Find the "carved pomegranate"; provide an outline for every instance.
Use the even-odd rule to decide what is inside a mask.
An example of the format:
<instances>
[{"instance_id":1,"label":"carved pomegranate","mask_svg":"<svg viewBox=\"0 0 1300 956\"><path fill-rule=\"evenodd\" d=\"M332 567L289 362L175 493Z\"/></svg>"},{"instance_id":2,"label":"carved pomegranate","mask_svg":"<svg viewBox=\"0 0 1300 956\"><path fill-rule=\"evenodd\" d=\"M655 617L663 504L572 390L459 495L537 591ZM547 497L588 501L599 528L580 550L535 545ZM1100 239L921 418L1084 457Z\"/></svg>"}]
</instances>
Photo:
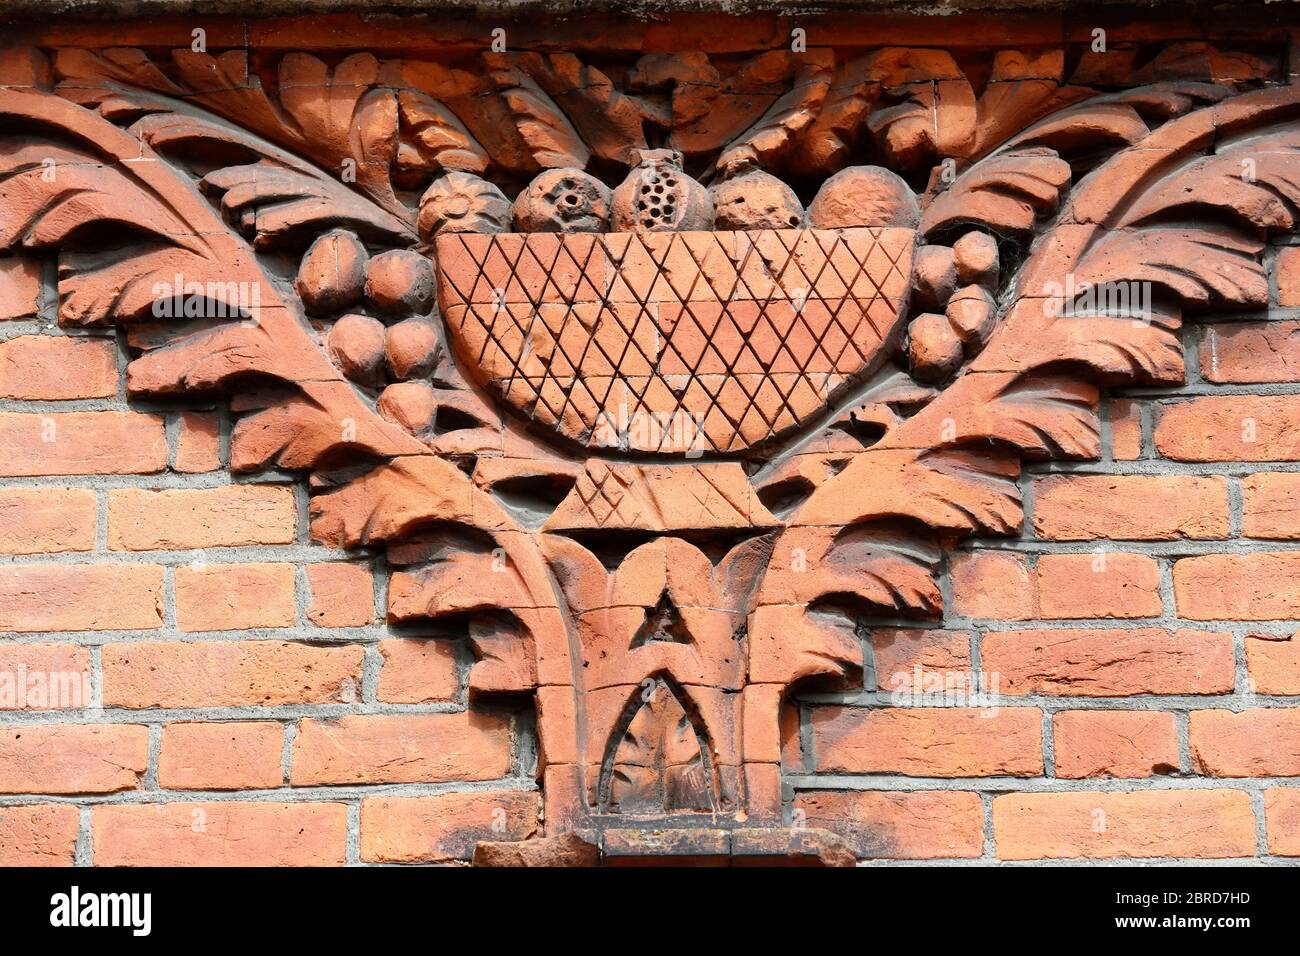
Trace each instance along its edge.
<instances>
[{"instance_id":1,"label":"carved pomegranate","mask_svg":"<svg viewBox=\"0 0 1300 956\"><path fill-rule=\"evenodd\" d=\"M540 173L517 197L512 209L515 230L519 232L601 232L607 227L611 198L611 191L596 178L578 169L552 169Z\"/></svg>"},{"instance_id":2,"label":"carved pomegranate","mask_svg":"<svg viewBox=\"0 0 1300 956\"><path fill-rule=\"evenodd\" d=\"M778 178L758 169L750 169L713 186L709 190L715 209L715 227L719 229L742 230L799 228L804 225L805 213L802 205L793 190Z\"/></svg>"},{"instance_id":3,"label":"carved pomegranate","mask_svg":"<svg viewBox=\"0 0 1300 956\"><path fill-rule=\"evenodd\" d=\"M682 171L682 154L675 149L633 150L635 165L613 194L612 223L614 231L622 232L689 231L710 229L713 221L713 203L707 189Z\"/></svg>"}]
</instances>

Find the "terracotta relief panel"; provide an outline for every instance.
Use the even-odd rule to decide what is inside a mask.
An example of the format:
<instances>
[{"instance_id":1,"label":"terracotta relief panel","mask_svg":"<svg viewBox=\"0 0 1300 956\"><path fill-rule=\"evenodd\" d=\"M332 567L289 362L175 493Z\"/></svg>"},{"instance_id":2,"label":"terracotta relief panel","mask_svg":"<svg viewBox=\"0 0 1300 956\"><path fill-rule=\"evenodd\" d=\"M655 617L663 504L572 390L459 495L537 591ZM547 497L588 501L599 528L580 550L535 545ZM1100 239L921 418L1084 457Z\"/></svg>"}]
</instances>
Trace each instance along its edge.
<instances>
[{"instance_id":1,"label":"terracotta relief panel","mask_svg":"<svg viewBox=\"0 0 1300 956\"><path fill-rule=\"evenodd\" d=\"M1182 381L1181 322L1208 308L1256 311L1268 303L1264 245L1293 226L1300 201L1300 107L1283 44L1273 40L1005 46L821 45L610 52L554 41L494 51L489 36L441 50L297 49L17 46L4 51L0 109L0 252L56 262L61 324L123 326L131 354L129 395L142 400L225 394L235 414L232 470L300 472L311 488L314 538L386 556L390 623L458 626L475 655L471 696L525 695L536 707L546 834L729 833L735 847L789 839L782 761L782 704L802 688L853 688L862 677L862 632L873 620L938 617L945 549L964 536L1016 533L1023 516L1018 480L1022 461L1096 457L1100 386Z\"/></svg>"}]
</instances>

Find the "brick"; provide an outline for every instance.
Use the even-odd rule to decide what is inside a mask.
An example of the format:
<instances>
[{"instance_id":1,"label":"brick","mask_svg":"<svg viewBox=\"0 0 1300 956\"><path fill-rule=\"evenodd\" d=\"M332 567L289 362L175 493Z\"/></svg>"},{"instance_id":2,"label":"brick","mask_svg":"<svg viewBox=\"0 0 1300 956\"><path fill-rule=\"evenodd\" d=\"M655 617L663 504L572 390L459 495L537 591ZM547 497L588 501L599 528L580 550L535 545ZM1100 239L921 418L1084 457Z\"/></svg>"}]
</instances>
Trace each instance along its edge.
<instances>
[{"instance_id":1,"label":"brick","mask_svg":"<svg viewBox=\"0 0 1300 956\"><path fill-rule=\"evenodd\" d=\"M972 858L982 855L984 809L977 793L952 791L886 792L882 791L842 792L798 793L794 803L796 813L802 812L801 822L809 827L829 829L843 836L858 858L883 859L913 859Z\"/></svg>"},{"instance_id":2,"label":"brick","mask_svg":"<svg viewBox=\"0 0 1300 956\"><path fill-rule=\"evenodd\" d=\"M1162 612L1162 602L1159 590L1159 569L1154 559L1146 555L1104 552L1100 554L1057 554L1040 556L1036 572L1041 617L1045 619L1119 618L1158 617Z\"/></svg>"},{"instance_id":3,"label":"brick","mask_svg":"<svg viewBox=\"0 0 1300 956\"><path fill-rule=\"evenodd\" d=\"M1034 595L1030 574L1022 556L998 551L953 555L951 568L954 612L959 615L972 618L1006 620L1021 620L1034 617Z\"/></svg>"},{"instance_id":4,"label":"brick","mask_svg":"<svg viewBox=\"0 0 1300 956\"><path fill-rule=\"evenodd\" d=\"M124 630L157 628L162 624L163 572L161 567L149 565L18 565L0 566L0 631Z\"/></svg>"},{"instance_id":5,"label":"brick","mask_svg":"<svg viewBox=\"0 0 1300 956\"><path fill-rule=\"evenodd\" d=\"M1138 460L1142 455L1142 423L1141 406L1135 401L1114 399L1109 402L1109 419L1111 431L1111 458L1118 461Z\"/></svg>"},{"instance_id":6,"label":"brick","mask_svg":"<svg viewBox=\"0 0 1300 956\"><path fill-rule=\"evenodd\" d=\"M175 550L293 543L295 537L296 507L292 488L267 485L230 485L215 488L160 490L130 488L110 491L108 497L108 546L115 550Z\"/></svg>"},{"instance_id":7,"label":"brick","mask_svg":"<svg viewBox=\"0 0 1300 956\"><path fill-rule=\"evenodd\" d=\"M264 627L287 627L295 624L296 610L294 567L288 564L225 564L200 567L180 567L175 570L175 596L178 627L186 632L234 630Z\"/></svg>"},{"instance_id":8,"label":"brick","mask_svg":"<svg viewBox=\"0 0 1300 956\"><path fill-rule=\"evenodd\" d=\"M118 724L46 724L7 724L0 727L0 793L46 793L50 794L107 793L136 789L148 764L148 727Z\"/></svg>"},{"instance_id":9,"label":"brick","mask_svg":"<svg viewBox=\"0 0 1300 956\"><path fill-rule=\"evenodd\" d=\"M199 473L217 470L221 466L219 417L213 413L185 413L181 415L173 470L183 473Z\"/></svg>"},{"instance_id":10,"label":"brick","mask_svg":"<svg viewBox=\"0 0 1300 956\"><path fill-rule=\"evenodd\" d=\"M1155 628L1130 629L1065 629L989 632L981 642L981 661L985 674L998 676L997 691L1007 695L1042 694L1099 697L1114 697L1138 694L1218 694L1232 691L1234 683L1234 656L1232 638L1228 634L1186 630L1172 631Z\"/></svg>"},{"instance_id":11,"label":"brick","mask_svg":"<svg viewBox=\"0 0 1300 956\"><path fill-rule=\"evenodd\" d=\"M99 411L95 412L29 413L0 413L0 445L6 452L0 459L0 477L59 475L124 474L152 473L163 470L167 463L167 448L162 417L150 414L122 411Z\"/></svg>"},{"instance_id":12,"label":"brick","mask_svg":"<svg viewBox=\"0 0 1300 956\"><path fill-rule=\"evenodd\" d=\"M1073 779L1096 777L1138 778L1177 772L1179 768L1179 750L1173 713L1141 711L1101 711L1085 710L1059 712L1053 715L1053 738L1057 777Z\"/></svg>"},{"instance_id":13,"label":"brick","mask_svg":"<svg viewBox=\"0 0 1300 956\"><path fill-rule=\"evenodd\" d=\"M1300 305L1300 248L1287 246L1279 249L1274 266L1274 270L1278 288L1278 305L1285 307L1292 307Z\"/></svg>"},{"instance_id":14,"label":"brick","mask_svg":"<svg viewBox=\"0 0 1300 956\"><path fill-rule=\"evenodd\" d=\"M1223 477L1138 475L1130 476L1088 475L1050 477L1035 482L1033 526L1037 536L1051 540L1170 540L1182 538L1224 538L1229 532L1227 485Z\"/></svg>"},{"instance_id":15,"label":"brick","mask_svg":"<svg viewBox=\"0 0 1300 956\"><path fill-rule=\"evenodd\" d=\"M92 705L91 654L89 648L68 644L0 644L0 710L81 709Z\"/></svg>"},{"instance_id":16,"label":"brick","mask_svg":"<svg viewBox=\"0 0 1300 956\"><path fill-rule=\"evenodd\" d=\"M500 715L463 712L439 714L386 715L350 715L337 720L304 719L293 744L291 781L294 786L333 784L433 782L453 780L490 780L506 776L510 763L510 729L508 719Z\"/></svg>"},{"instance_id":17,"label":"brick","mask_svg":"<svg viewBox=\"0 0 1300 956\"><path fill-rule=\"evenodd\" d=\"M111 340L49 335L17 336L0 343L0 397L23 400L65 400L110 397L117 394L119 376L115 346Z\"/></svg>"},{"instance_id":18,"label":"brick","mask_svg":"<svg viewBox=\"0 0 1300 956\"><path fill-rule=\"evenodd\" d=\"M0 553L17 555L91 550L95 543L97 515L96 493L88 489L49 487L0 489Z\"/></svg>"},{"instance_id":19,"label":"brick","mask_svg":"<svg viewBox=\"0 0 1300 956\"><path fill-rule=\"evenodd\" d=\"M1255 853L1255 821L1248 794L1231 790L1151 790L1135 792L1016 793L997 797L993 799L993 825L997 858L1011 860L1136 857L1212 858L1253 857Z\"/></svg>"},{"instance_id":20,"label":"brick","mask_svg":"<svg viewBox=\"0 0 1300 956\"><path fill-rule=\"evenodd\" d=\"M64 804L0 808L0 867L67 867L73 865L79 828L79 813L76 807Z\"/></svg>"},{"instance_id":21,"label":"brick","mask_svg":"<svg viewBox=\"0 0 1300 956\"><path fill-rule=\"evenodd\" d=\"M1300 473L1257 473L1241 479L1243 504L1242 533L1248 537L1288 540L1300 539Z\"/></svg>"},{"instance_id":22,"label":"brick","mask_svg":"<svg viewBox=\"0 0 1300 956\"><path fill-rule=\"evenodd\" d=\"M160 784L167 789L230 790L272 788L283 785L282 756L285 729L280 723L262 721L244 722L231 721L216 723L171 723L164 728L158 770Z\"/></svg>"},{"instance_id":23,"label":"brick","mask_svg":"<svg viewBox=\"0 0 1300 956\"><path fill-rule=\"evenodd\" d=\"M374 863L440 863L471 859L477 841L514 841L527 839L538 832L538 793L530 791L476 791L413 797L373 797L361 801L361 860Z\"/></svg>"},{"instance_id":24,"label":"brick","mask_svg":"<svg viewBox=\"0 0 1300 956\"><path fill-rule=\"evenodd\" d=\"M1208 555L1181 559L1174 563L1173 577L1178 616L1194 620L1260 620L1289 619L1300 615L1300 552L1257 552L1245 554Z\"/></svg>"},{"instance_id":25,"label":"brick","mask_svg":"<svg viewBox=\"0 0 1300 956\"><path fill-rule=\"evenodd\" d=\"M96 866L340 866L345 862L348 808L340 803L257 803L217 802L95 806L92 811L93 855Z\"/></svg>"},{"instance_id":26,"label":"brick","mask_svg":"<svg viewBox=\"0 0 1300 956\"><path fill-rule=\"evenodd\" d=\"M1300 695L1300 635L1294 634L1287 636L1263 635L1249 635L1244 639L1249 678L1256 694Z\"/></svg>"},{"instance_id":27,"label":"brick","mask_svg":"<svg viewBox=\"0 0 1300 956\"><path fill-rule=\"evenodd\" d=\"M816 767L819 772L888 773L930 777L1011 775L1028 776L1042 773L1041 712L1033 708L896 708L880 709L828 706L812 710L813 746Z\"/></svg>"},{"instance_id":28,"label":"brick","mask_svg":"<svg viewBox=\"0 0 1300 956\"><path fill-rule=\"evenodd\" d=\"M1212 324L1205 327L1200 345L1200 370L1204 380L1215 383L1267 383L1294 382L1300 380L1300 321L1283 321Z\"/></svg>"},{"instance_id":29,"label":"brick","mask_svg":"<svg viewBox=\"0 0 1300 956\"><path fill-rule=\"evenodd\" d=\"M41 266L39 261L13 257L0 258L0 320L27 319L36 317L39 313L42 295Z\"/></svg>"},{"instance_id":30,"label":"brick","mask_svg":"<svg viewBox=\"0 0 1300 956\"><path fill-rule=\"evenodd\" d=\"M1218 777L1300 776L1300 708L1255 708L1236 713L1225 710L1192 711L1189 718L1189 732L1193 762L1198 772Z\"/></svg>"},{"instance_id":31,"label":"brick","mask_svg":"<svg viewBox=\"0 0 1300 956\"><path fill-rule=\"evenodd\" d=\"M1155 445L1161 455L1172 460L1199 462L1242 461L1291 461L1300 459L1300 395L1275 396L1203 396L1169 405L1156 406Z\"/></svg>"},{"instance_id":32,"label":"brick","mask_svg":"<svg viewBox=\"0 0 1300 956\"><path fill-rule=\"evenodd\" d=\"M379 647L383 659L378 690L378 700L389 703L425 703L454 700L459 692L459 680L453 645L447 641L423 639L395 639L380 642Z\"/></svg>"},{"instance_id":33,"label":"brick","mask_svg":"<svg viewBox=\"0 0 1300 956\"><path fill-rule=\"evenodd\" d=\"M971 668L970 645L970 632L932 629L906 629L880 628L872 630L871 639L878 688L885 690L899 689L915 684L915 671L918 667L925 674L967 673Z\"/></svg>"},{"instance_id":34,"label":"brick","mask_svg":"<svg viewBox=\"0 0 1300 956\"><path fill-rule=\"evenodd\" d=\"M1268 852L1282 856L1300 856L1300 788L1272 788L1265 791L1264 798L1267 842Z\"/></svg>"},{"instance_id":35,"label":"brick","mask_svg":"<svg viewBox=\"0 0 1300 956\"><path fill-rule=\"evenodd\" d=\"M351 702L358 698L364 649L355 645L326 647L278 641L255 641L175 643L136 642L106 645L101 652L104 706L130 708L190 708L244 706L275 706Z\"/></svg>"},{"instance_id":36,"label":"brick","mask_svg":"<svg viewBox=\"0 0 1300 956\"><path fill-rule=\"evenodd\" d=\"M307 615L310 622L321 627L351 627L369 625L374 619L375 598L373 579L370 569L361 565L342 562L308 564L307 571L311 599Z\"/></svg>"}]
</instances>

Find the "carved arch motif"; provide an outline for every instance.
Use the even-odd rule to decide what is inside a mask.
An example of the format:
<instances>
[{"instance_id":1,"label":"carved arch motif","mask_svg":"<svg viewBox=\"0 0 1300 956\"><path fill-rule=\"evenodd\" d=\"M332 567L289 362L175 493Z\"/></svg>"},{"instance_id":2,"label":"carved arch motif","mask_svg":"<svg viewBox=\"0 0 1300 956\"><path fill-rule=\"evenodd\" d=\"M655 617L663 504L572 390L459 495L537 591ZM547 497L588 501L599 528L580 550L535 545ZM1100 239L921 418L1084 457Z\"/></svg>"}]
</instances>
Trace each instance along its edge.
<instances>
[{"instance_id":1,"label":"carved arch motif","mask_svg":"<svg viewBox=\"0 0 1300 956\"><path fill-rule=\"evenodd\" d=\"M1269 299L1262 257L1270 235L1293 231L1300 202L1300 95L1272 83L1273 60L1178 44L1131 65L1132 88L1085 53L998 51L976 84L947 52L932 50L766 52L731 63L696 54L642 56L619 72L564 53L527 51L436 63L352 54L331 65L305 52L256 63L245 53L52 50L52 81L0 89L0 252L56 257L62 324L121 325L136 356L127 371L131 397L226 393L236 414L231 470L285 469L309 476L314 537L341 548L387 549L391 622L464 619L475 655L470 694L531 693L536 701L548 832L708 819L718 827L781 822L780 712L791 689L811 680L851 685L863 665L856 619L871 615L935 617L943 611L936 575L946 546L967 535L1016 533L1024 516L1017 482L1023 461L1097 456L1102 386L1181 382L1183 314L1207 308L1262 309ZM610 406L592 385L603 378L634 395L642 411L698 413L700 443L596 434ZM1149 290L1139 316L1076 294L1105 282ZM573 360L565 335L600 344L605 367ZM775 173L818 195L809 208ZM623 210L631 229L605 231Z\"/></svg>"}]
</instances>

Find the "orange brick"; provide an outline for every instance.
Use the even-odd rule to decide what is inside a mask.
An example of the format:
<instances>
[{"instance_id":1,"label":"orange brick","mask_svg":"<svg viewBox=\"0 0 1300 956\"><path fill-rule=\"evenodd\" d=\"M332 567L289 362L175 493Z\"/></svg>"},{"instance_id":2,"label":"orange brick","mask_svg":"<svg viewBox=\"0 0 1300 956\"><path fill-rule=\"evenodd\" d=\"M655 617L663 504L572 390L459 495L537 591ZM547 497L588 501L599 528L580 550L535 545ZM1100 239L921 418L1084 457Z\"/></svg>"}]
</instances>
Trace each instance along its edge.
<instances>
[{"instance_id":1,"label":"orange brick","mask_svg":"<svg viewBox=\"0 0 1300 956\"><path fill-rule=\"evenodd\" d=\"M1267 846L1270 853L1282 856L1300 856L1300 788L1273 788L1265 791L1264 797L1267 841Z\"/></svg>"},{"instance_id":2,"label":"orange brick","mask_svg":"<svg viewBox=\"0 0 1300 956\"><path fill-rule=\"evenodd\" d=\"M1154 559L1145 555L1103 552L1098 554L1062 554L1044 555L1039 558L1036 574L1041 616L1046 619L1105 618L1133 618L1158 616L1163 612L1159 589L1159 569Z\"/></svg>"},{"instance_id":3,"label":"orange brick","mask_svg":"<svg viewBox=\"0 0 1300 956\"><path fill-rule=\"evenodd\" d=\"M0 793L44 793L53 794L104 793L136 789L148 764L148 727L118 724L46 724L8 724L0 727Z\"/></svg>"},{"instance_id":4,"label":"orange brick","mask_svg":"<svg viewBox=\"0 0 1300 956\"><path fill-rule=\"evenodd\" d=\"M1136 460L1142 456L1141 407L1136 401L1114 399L1109 402L1109 417L1111 432L1111 458L1118 461Z\"/></svg>"},{"instance_id":5,"label":"orange brick","mask_svg":"<svg viewBox=\"0 0 1300 956\"><path fill-rule=\"evenodd\" d=\"M353 702L359 694L364 649L355 645L327 647L267 640L226 642L164 643L134 642L104 646L101 657L104 706L130 708L168 708L249 706L280 706L296 704Z\"/></svg>"},{"instance_id":6,"label":"orange brick","mask_svg":"<svg viewBox=\"0 0 1300 956\"><path fill-rule=\"evenodd\" d=\"M36 317L39 313L42 295L41 268L40 263L34 260L10 257L0 258L0 320L27 319Z\"/></svg>"},{"instance_id":7,"label":"orange brick","mask_svg":"<svg viewBox=\"0 0 1300 956\"><path fill-rule=\"evenodd\" d=\"M82 709L92 705L91 656L88 648L67 644L24 644L0 644L0 710Z\"/></svg>"},{"instance_id":8,"label":"orange brick","mask_svg":"<svg viewBox=\"0 0 1300 956\"><path fill-rule=\"evenodd\" d=\"M1288 636L1250 635L1244 640L1249 677L1257 694L1300 695L1300 635L1294 634Z\"/></svg>"},{"instance_id":9,"label":"orange brick","mask_svg":"<svg viewBox=\"0 0 1300 956\"><path fill-rule=\"evenodd\" d=\"M0 867L65 867L73 865L79 828L79 813L76 807L64 804L0 808Z\"/></svg>"},{"instance_id":10,"label":"orange brick","mask_svg":"<svg viewBox=\"0 0 1300 956\"><path fill-rule=\"evenodd\" d=\"M974 618L1003 620L1021 620L1034 617L1034 594L1029 571L1022 556L1005 552L979 552L953 555L951 569L954 611L959 615Z\"/></svg>"},{"instance_id":11,"label":"orange brick","mask_svg":"<svg viewBox=\"0 0 1300 956\"><path fill-rule=\"evenodd\" d=\"M455 699L459 691L459 681L453 646L449 641L423 639L397 639L381 641L379 646L383 659L378 691L380 701L394 703L427 703Z\"/></svg>"},{"instance_id":12,"label":"orange brick","mask_svg":"<svg viewBox=\"0 0 1300 956\"><path fill-rule=\"evenodd\" d=\"M1278 288L1278 305L1285 307L1292 307L1300 305L1300 248L1288 246L1279 249L1274 267Z\"/></svg>"},{"instance_id":13,"label":"orange brick","mask_svg":"<svg viewBox=\"0 0 1300 956\"><path fill-rule=\"evenodd\" d=\"M0 458L0 476L74 475L152 473L167 467L167 449L162 418L150 414L116 411L33 413L0 413L0 447L6 450Z\"/></svg>"},{"instance_id":14,"label":"orange brick","mask_svg":"<svg viewBox=\"0 0 1300 956\"><path fill-rule=\"evenodd\" d=\"M1018 793L996 797L993 801L993 822L996 853L999 859L1012 860L1131 857L1136 858L1171 857L1207 858L1250 857L1255 856L1255 820L1247 793L1230 790L1149 790L1137 792Z\"/></svg>"},{"instance_id":15,"label":"orange brick","mask_svg":"<svg viewBox=\"0 0 1300 956\"><path fill-rule=\"evenodd\" d=\"M1168 540L1182 538L1225 538L1229 530L1226 481L1223 477L1082 475L1049 477L1035 482L1034 527L1037 536L1052 540Z\"/></svg>"},{"instance_id":16,"label":"orange brick","mask_svg":"<svg viewBox=\"0 0 1300 956\"><path fill-rule=\"evenodd\" d=\"M87 489L49 487L0 489L0 554L29 554L92 550L95 542L97 505L95 492Z\"/></svg>"},{"instance_id":17,"label":"orange brick","mask_svg":"<svg viewBox=\"0 0 1300 956\"><path fill-rule=\"evenodd\" d=\"M117 354L114 344L109 340L50 335L17 336L0 343L0 397L24 400L64 400L115 396L118 388Z\"/></svg>"},{"instance_id":18,"label":"orange brick","mask_svg":"<svg viewBox=\"0 0 1300 956\"><path fill-rule=\"evenodd\" d=\"M133 488L113 490L108 494L108 539L110 548L117 550L163 550L292 543L295 535L296 509L292 488L249 484L200 489L152 490Z\"/></svg>"},{"instance_id":19,"label":"orange brick","mask_svg":"<svg viewBox=\"0 0 1300 956\"><path fill-rule=\"evenodd\" d=\"M1200 773L1221 777L1300 776L1300 709L1284 708L1256 708L1237 713L1225 710L1193 711L1189 719L1189 732L1194 765Z\"/></svg>"},{"instance_id":20,"label":"orange brick","mask_svg":"<svg viewBox=\"0 0 1300 956\"><path fill-rule=\"evenodd\" d=\"M437 863L471 859L477 841L511 841L527 839L538 832L538 793L529 791L477 791L414 797L376 797L363 800L361 812L361 859L368 863Z\"/></svg>"},{"instance_id":21,"label":"orange brick","mask_svg":"<svg viewBox=\"0 0 1300 956\"><path fill-rule=\"evenodd\" d=\"M1208 555L1181 559L1174 563L1173 578L1178 615L1193 620L1268 620L1300 617L1300 552L1257 553Z\"/></svg>"},{"instance_id":22,"label":"orange brick","mask_svg":"<svg viewBox=\"0 0 1300 956\"><path fill-rule=\"evenodd\" d=\"M1275 396L1204 396L1166 406L1156 406L1155 445L1160 455L1174 460L1204 462L1231 461L1291 461L1300 459L1300 395Z\"/></svg>"},{"instance_id":23,"label":"orange brick","mask_svg":"<svg viewBox=\"0 0 1300 956\"><path fill-rule=\"evenodd\" d=\"M94 806L92 811L93 857L96 866L338 866L344 864L347 838L347 806L337 803L252 803L218 802Z\"/></svg>"},{"instance_id":24,"label":"orange brick","mask_svg":"<svg viewBox=\"0 0 1300 956\"><path fill-rule=\"evenodd\" d=\"M1006 695L1051 694L1097 697L1111 697L1138 694L1210 694L1231 692L1234 684L1234 656L1232 640L1229 634L1183 630L1175 632L1156 628L1131 629L1065 629L989 632L981 642L981 661L984 673L998 677L997 691Z\"/></svg>"},{"instance_id":25,"label":"orange brick","mask_svg":"<svg viewBox=\"0 0 1300 956\"><path fill-rule=\"evenodd\" d=\"M1041 712L1033 708L895 708L879 709L829 706L813 708L813 748L819 772L890 773L929 777L1010 775L1029 776L1042 773Z\"/></svg>"},{"instance_id":26,"label":"orange brick","mask_svg":"<svg viewBox=\"0 0 1300 956\"><path fill-rule=\"evenodd\" d=\"M1212 324L1205 327L1200 347L1200 371L1206 381L1217 383L1265 383L1292 382L1300 380L1300 321L1279 321Z\"/></svg>"},{"instance_id":27,"label":"orange brick","mask_svg":"<svg viewBox=\"0 0 1300 956\"><path fill-rule=\"evenodd\" d=\"M794 805L796 814L802 812L801 821L809 827L829 829L842 835L859 858L898 859L972 858L981 856L983 845L983 810L979 795L970 792L944 791L894 792L875 791L798 793Z\"/></svg>"},{"instance_id":28,"label":"orange brick","mask_svg":"<svg viewBox=\"0 0 1300 956\"><path fill-rule=\"evenodd\" d=\"M158 771L160 785L169 789L235 790L279 787L283 782L282 759L284 728L278 722L235 722L215 723L171 723L164 728Z\"/></svg>"},{"instance_id":29,"label":"orange brick","mask_svg":"<svg viewBox=\"0 0 1300 956\"><path fill-rule=\"evenodd\" d=\"M1274 539L1300 539L1300 473L1258 473L1243 478L1241 484L1243 501L1242 532L1247 537Z\"/></svg>"},{"instance_id":30,"label":"orange brick","mask_svg":"<svg viewBox=\"0 0 1300 956\"><path fill-rule=\"evenodd\" d=\"M914 670L918 668L925 673L969 672L971 668L970 647L970 636L969 632L932 629L904 629L881 628L872 630L871 639L878 687L884 690L901 689L914 683Z\"/></svg>"},{"instance_id":31,"label":"orange brick","mask_svg":"<svg viewBox=\"0 0 1300 956\"><path fill-rule=\"evenodd\" d=\"M293 745L291 779L294 786L333 784L433 782L453 780L490 780L506 776L510 763L510 727L507 718L496 714L464 713L394 715L350 715L337 720L303 719Z\"/></svg>"},{"instance_id":32,"label":"orange brick","mask_svg":"<svg viewBox=\"0 0 1300 956\"><path fill-rule=\"evenodd\" d=\"M178 625L184 632L234 630L263 627L288 627L295 623L296 613L294 567L288 564L226 564L201 567L178 567L175 573L175 594Z\"/></svg>"},{"instance_id":33,"label":"orange brick","mask_svg":"<svg viewBox=\"0 0 1300 956\"><path fill-rule=\"evenodd\" d=\"M186 413L181 415L174 466L174 470L184 473L199 473L217 470L221 466L220 451L220 432L218 415L211 413Z\"/></svg>"},{"instance_id":34,"label":"orange brick","mask_svg":"<svg viewBox=\"0 0 1300 956\"><path fill-rule=\"evenodd\" d=\"M157 628L162 624L163 572L161 567L149 565L20 565L0 566L0 631L120 630Z\"/></svg>"},{"instance_id":35,"label":"orange brick","mask_svg":"<svg viewBox=\"0 0 1300 956\"><path fill-rule=\"evenodd\" d=\"M369 625L374 619L375 598L372 574L369 568L361 565L342 562L308 564L307 571L311 600L307 615L310 622L321 627L351 627Z\"/></svg>"},{"instance_id":36,"label":"orange brick","mask_svg":"<svg viewBox=\"0 0 1300 956\"><path fill-rule=\"evenodd\" d=\"M1059 712L1053 715L1054 750L1057 776L1063 778L1110 777L1136 778L1177 772L1179 768L1179 752L1173 713L1138 711L1084 711Z\"/></svg>"}]
</instances>

